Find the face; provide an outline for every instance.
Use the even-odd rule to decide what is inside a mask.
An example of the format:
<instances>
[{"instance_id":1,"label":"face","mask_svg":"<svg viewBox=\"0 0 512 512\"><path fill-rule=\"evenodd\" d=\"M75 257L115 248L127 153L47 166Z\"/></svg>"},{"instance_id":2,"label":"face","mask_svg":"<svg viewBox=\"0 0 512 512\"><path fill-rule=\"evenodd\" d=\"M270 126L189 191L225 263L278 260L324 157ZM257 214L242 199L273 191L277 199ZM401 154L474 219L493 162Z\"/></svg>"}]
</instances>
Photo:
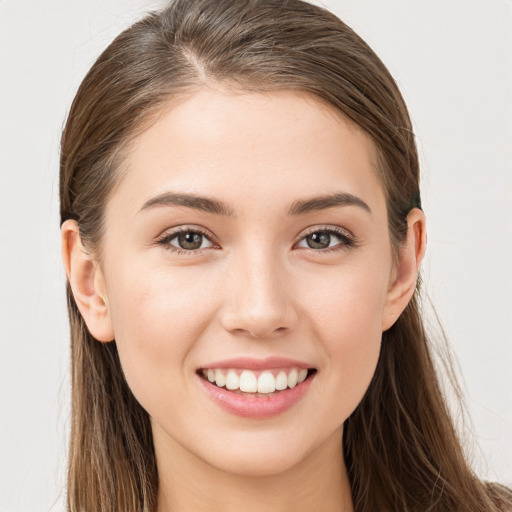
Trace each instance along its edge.
<instances>
[{"instance_id":1,"label":"face","mask_svg":"<svg viewBox=\"0 0 512 512\"><path fill-rule=\"evenodd\" d=\"M332 440L339 446L343 423L362 399L376 367L395 271L389 237L384 193L377 176L375 149L367 136L329 107L308 96L290 92L256 94L203 90L180 102L171 103L152 126L134 140L122 167L122 178L107 206L101 265L110 318L128 385L151 418L157 455L167 450L184 454L229 472L268 475L294 467Z\"/></svg>"}]
</instances>

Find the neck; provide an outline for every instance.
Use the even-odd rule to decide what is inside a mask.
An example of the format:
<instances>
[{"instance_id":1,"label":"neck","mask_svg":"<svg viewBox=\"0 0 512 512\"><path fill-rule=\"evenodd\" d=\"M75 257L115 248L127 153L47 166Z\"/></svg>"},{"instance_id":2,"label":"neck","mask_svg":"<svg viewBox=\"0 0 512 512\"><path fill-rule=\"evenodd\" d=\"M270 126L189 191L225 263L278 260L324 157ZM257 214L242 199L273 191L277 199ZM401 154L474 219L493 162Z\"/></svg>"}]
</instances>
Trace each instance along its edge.
<instances>
[{"instance_id":1,"label":"neck","mask_svg":"<svg viewBox=\"0 0 512 512\"><path fill-rule=\"evenodd\" d=\"M157 512L204 512L214 510L233 512L243 510L247 512L279 512L283 511L306 512L317 510L324 512L353 512L350 486L341 450L341 429L338 430L321 446L295 466L277 474L260 476L232 474L211 466L172 441L163 450L155 443L159 477L158 503Z\"/></svg>"}]
</instances>

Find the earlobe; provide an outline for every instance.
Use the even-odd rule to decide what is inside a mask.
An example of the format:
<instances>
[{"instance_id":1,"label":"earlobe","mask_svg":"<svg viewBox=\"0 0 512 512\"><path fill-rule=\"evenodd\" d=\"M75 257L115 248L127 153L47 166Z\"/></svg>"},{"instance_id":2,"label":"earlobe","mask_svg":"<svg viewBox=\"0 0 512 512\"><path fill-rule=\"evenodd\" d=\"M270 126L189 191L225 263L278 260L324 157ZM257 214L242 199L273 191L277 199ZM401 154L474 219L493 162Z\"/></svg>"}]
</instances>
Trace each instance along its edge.
<instances>
[{"instance_id":1,"label":"earlobe","mask_svg":"<svg viewBox=\"0 0 512 512\"><path fill-rule=\"evenodd\" d=\"M406 307L412 297L415 290L420 266L424 256L426 248L426 221L424 213L419 208L414 208L409 213L407 217L408 230L406 239L399 250L396 266L389 288L383 312L382 323L382 331L389 329L395 322Z\"/></svg>"},{"instance_id":2,"label":"earlobe","mask_svg":"<svg viewBox=\"0 0 512 512\"><path fill-rule=\"evenodd\" d=\"M62 257L65 270L76 303L92 336L98 340L104 342L112 341L115 337L111 319L104 278L99 264L85 249L81 241L77 222L73 220L66 220L61 227Z\"/></svg>"}]
</instances>

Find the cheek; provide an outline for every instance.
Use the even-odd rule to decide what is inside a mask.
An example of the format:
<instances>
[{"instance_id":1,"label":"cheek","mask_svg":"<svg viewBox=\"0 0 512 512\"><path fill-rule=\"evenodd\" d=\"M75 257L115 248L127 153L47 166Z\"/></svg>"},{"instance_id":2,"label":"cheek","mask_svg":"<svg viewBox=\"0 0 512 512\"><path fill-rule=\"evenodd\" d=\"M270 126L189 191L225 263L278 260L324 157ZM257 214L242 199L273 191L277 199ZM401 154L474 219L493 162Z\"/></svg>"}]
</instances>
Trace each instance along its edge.
<instances>
[{"instance_id":1,"label":"cheek","mask_svg":"<svg viewBox=\"0 0 512 512\"><path fill-rule=\"evenodd\" d=\"M182 375L187 369L187 357L207 325L213 308L212 291L207 289L197 275L193 278L185 272L171 273L169 269L163 270L156 269L146 272L134 272L135 266L131 266L132 270L120 268L116 269L110 281L116 284L109 289L109 299L112 318L120 360L128 383L134 394L145 407L160 400L165 396L165 400L169 400L169 393L178 393Z\"/></svg>"},{"instance_id":2,"label":"cheek","mask_svg":"<svg viewBox=\"0 0 512 512\"><path fill-rule=\"evenodd\" d=\"M327 388L334 390L334 401L338 410L338 417L347 418L357 406L367 389L375 371L380 352L382 333L382 313L385 302L388 280L382 277L385 273L377 271L373 272L367 268L364 272L340 272L336 279L330 279L329 285L313 294L307 307L311 313L312 325L315 330L314 336L321 341L321 347L325 354L326 366L325 376Z\"/></svg>"},{"instance_id":3,"label":"cheek","mask_svg":"<svg viewBox=\"0 0 512 512\"><path fill-rule=\"evenodd\" d=\"M314 275L312 280L304 283L303 297L308 297L304 304L304 314L310 316L316 328L331 340L336 340L335 346L364 344L366 339L370 340L381 335L382 316L387 295L389 279L384 264L383 269L373 268L368 265L360 265L356 267L344 267L330 271L328 275L320 278Z\"/></svg>"}]
</instances>

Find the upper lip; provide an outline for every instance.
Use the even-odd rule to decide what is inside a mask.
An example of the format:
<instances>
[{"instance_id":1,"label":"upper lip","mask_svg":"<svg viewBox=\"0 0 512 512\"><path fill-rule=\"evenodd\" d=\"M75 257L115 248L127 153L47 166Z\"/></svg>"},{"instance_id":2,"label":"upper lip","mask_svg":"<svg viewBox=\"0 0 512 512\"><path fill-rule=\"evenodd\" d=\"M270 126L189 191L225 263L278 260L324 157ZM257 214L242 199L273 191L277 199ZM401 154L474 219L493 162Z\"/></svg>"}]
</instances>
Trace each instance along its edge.
<instances>
[{"instance_id":1,"label":"upper lip","mask_svg":"<svg viewBox=\"0 0 512 512\"><path fill-rule=\"evenodd\" d=\"M291 367L308 369L313 368L311 365L300 361L284 357L271 356L264 358L238 357L213 362L201 367L201 369L222 369L237 368L253 370L263 370L267 369Z\"/></svg>"}]
</instances>

